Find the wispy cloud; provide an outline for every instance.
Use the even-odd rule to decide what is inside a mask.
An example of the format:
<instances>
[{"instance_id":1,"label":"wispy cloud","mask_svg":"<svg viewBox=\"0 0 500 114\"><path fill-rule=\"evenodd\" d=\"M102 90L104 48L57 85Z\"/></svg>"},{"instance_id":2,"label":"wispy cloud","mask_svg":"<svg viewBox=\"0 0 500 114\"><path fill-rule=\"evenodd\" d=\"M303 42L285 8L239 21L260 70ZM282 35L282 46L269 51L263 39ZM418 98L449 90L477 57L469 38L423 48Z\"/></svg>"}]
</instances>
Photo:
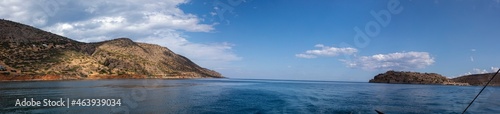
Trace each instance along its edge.
<instances>
[{"instance_id":1,"label":"wispy cloud","mask_svg":"<svg viewBox=\"0 0 500 114\"><path fill-rule=\"evenodd\" d=\"M317 56L308 54L296 54L295 56L299 58L306 58L310 59L313 58L317 58Z\"/></svg>"},{"instance_id":2,"label":"wispy cloud","mask_svg":"<svg viewBox=\"0 0 500 114\"><path fill-rule=\"evenodd\" d=\"M485 69L481 69L475 68L472 70L476 73L482 74L483 73L487 73L489 72Z\"/></svg>"},{"instance_id":3,"label":"wispy cloud","mask_svg":"<svg viewBox=\"0 0 500 114\"><path fill-rule=\"evenodd\" d=\"M146 38L139 39L136 41L140 42L151 43L156 43L156 44L168 46L168 48L180 54L197 60L196 62L201 65L207 65L211 66L215 68L224 67L228 67L222 65L230 63L229 62L241 60L242 58L233 53L232 50L233 44L225 42L219 43L213 43L209 44L201 43L194 43L187 40L174 31L159 31Z\"/></svg>"},{"instance_id":4,"label":"wispy cloud","mask_svg":"<svg viewBox=\"0 0 500 114\"><path fill-rule=\"evenodd\" d=\"M498 71L499 68L497 67L490 67L490 68L488 71L487 69L473 68L471 72L468 72L464 74L466 75L477 74L492 73Z\"/></svg>"},{"instance_id":5,"label":"wispy cloud","mask_svg":"<svg viewBox=\"0 0 500 114\"><path fill-rule=\"evenodd\" d=\"M314 50L307 50L307 51L303 53L297 54L294 56L301 58L316 58L320 56L324 56L331 57L341 55L350 55L356 53L358 50L354 48L348 47L344 48L334 47L325 46L322 44L318 44L314 46L317 48L321 48L322 49Z\"/></svg>"},{"instance_id":6,"label":"wispy cloud","mask_svg":"<svg viewBox=\"0 0 500 114\"><path fill-rule=\"evenodd\" d=\"M363 56L355 58L352 60L340 60L342 61L348 66L346 67L355 68L360 68L366 70L404 70L415 69L424 68L428 66L433 64L435 62L433 57L430 56L428 52L398 52L396 53L382 54L378 54L370 56Z\"/></svg>"},{"instance_id":7,"label":"wispy cloud","mask_svg":"<svg viewBox=\"0 0 500 114\"><path fill-rule=\"evenodd\" d=\"M432 58L428 52L410 52L400 52L385 54L378 54L370 56L354 56L349 60L345 60L341 59L339 60L343 62L350 68L358 68L366 70L405 70L425 68L426 67L433 64L435 62L433 56ZM354 48L349 47L343 48L326 46L322 44L318 44L314 47L322 49L312 50L308 50L303 53L294 55L299 58L305 58L310 59L320 57L322 56L327 57L332 57L340 55L352 55L358 52L358 50Z\"/></svg>"},{"instance_id":8,"label":"wispy cloud","mask_svg":"<svg viewBox=\"0 0 500 114\"><path fill-rule=\"evenodd\" d=\"M232 52L232 44L223 42L215 43L199 43L190 41L183 34L187 32L210 32L214 30L217 23L204 23L204 19L193 14L185 13L178 5L187 4L190 0L169 0L165 1L161 0L123 1L80 0L66 1L49 0L51 3L41 0L26 1L10 0L0 2L0 17L36 26L54 33L66 36L79 41L88 42L93 42L107 40L120 37L128 37L136 41L151 43L156 44L170 48L174 52L184 55L196 62L203 62L200 64L210 67L219 65L224 62L239 60L242 59Z\"/></svg>"},{"instance_id":9,"label":"wispy cloud","mask_svg":"<svg viewBox=\"0 0 500 114\"><path fill-rule=\"evenodd\" d=\"M473 62L474 62L474 57L472 56L470 56L470 61ZM476 51L476 49L472 49L469 51L474 52Z\"/></svg>"},{"instance_id":10,"label":"wispy cloud","mask_svg":"<svg viewBox=\"0 0 500 114\"><path fill-rule=\"evenodd\" d=\"M491 72L495 72L499 70L499 68L497 67L491 67L490 70L491 68Z\"/></svg>"}]
</instances>

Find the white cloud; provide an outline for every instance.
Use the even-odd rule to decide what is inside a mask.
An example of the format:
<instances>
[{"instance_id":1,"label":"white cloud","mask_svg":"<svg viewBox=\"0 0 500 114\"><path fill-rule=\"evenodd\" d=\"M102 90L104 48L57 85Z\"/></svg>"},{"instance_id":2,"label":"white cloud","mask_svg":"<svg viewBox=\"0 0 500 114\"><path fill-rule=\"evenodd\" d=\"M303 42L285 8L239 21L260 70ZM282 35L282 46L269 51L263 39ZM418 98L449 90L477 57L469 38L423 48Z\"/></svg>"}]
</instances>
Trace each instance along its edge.
<instances>
[{"instance_id":1,"label":"white cloud","mask_svg":"<svg viewBox=\"0 0 500 114\"><path fill-rule=\"evenodd\" d=\"M185 4L190 0L137 0L115 1L89 0L57 1L59 0L34 0L30 1L8 0L0 1L0 18L3 18L35 26L54 33L66 36L79 41L88 42L93 42L107 40L122 37L127 37L133 39L131 40L157 44L167 47L177 53L184 55L197 63L205 61L201 66L208 67L213 67L231 61L242 59L232 52L232 44L223 42L217 43L200 43L189 41L185 36L181 36L186 32L212 32L216 23L203 23L203 19L195 15L187 13L180 9L178 5ZM48 19L54 21L49 23Z\"/></svg>"},{"instance_id":2,"label":"white cloud","mask_svg":"<svg viewBox=\"0 0 500 114\"><path fill-rule=\"evenodd\" d=\"M147 38L139 39L138 42L153 43L161 45L167 45L169 49L180 54L191 58L195 58L197 63L202 66L222 67L229 62L243 59L232 52L232 47L235 45L226 42L220 43L207 44L195 43L191 42L184 38L176 31L159 31L148 37Z\"/></svg>"},{"instance_id":3,"label":"white cloud","mask_svg":"<svg viewBox=\"0 0 500 114\"><path fill-rule=\"evenodd\" d=\"M491 68L491 72L496 72L500 69L497 67L491 67L490 70Z\"/></svg>"},{"instance_id":4,"label":"white cloud","mask_svg":"<svg viewBox=\"0 0 500 114\"><path fill-rule=\"evenodd\" d=\"M301 58L316 58L318 57L314 55L304 54L297 54L294 56Z\"/></svg>"},{"instance_id":5,"label":"white cloud","mask_svg":"<svg viewBox=\"0 0 500 114\"><path fill-rule=\"evenodd\" d=\"M314 50L307 50L305 53L297 54L294 56L301 58L315 58L319 56L326 56L331 57L341 55L350 55L356 53L358 50L354 48L349 47L345 48L341 48L335 47L324 46L323 44L318 44L314 46L322 49Z\"/></svg>"},{"instance_id":6,"label":"white cloud","mask_svg":"<svg viewBox=\"0 0 500 114\"><path fill-rule=\"evenodd\" d=\"M10 0L4 0L0 1L0 17L4 19L14 20L18 22L30 24L28 25L45 25L47 22L47 18L50 12L46 11L47 7L40 7L40 4L44 4L42 0L34 1L36 0L30 1ZM55 4L59 3L52 2L50 3ZM37 8L37 10L34 9Z\"/></svg>"},{"instance_id":7,"label":"white cloud","mask_svg":"<svg viewBox=\"0 0 500 114\"><path fill-rule=\"evenodd\" d=\"M208 13L212 16L214 16L218 14L214 12L213 12Z\"/></svg>"},{"instance_id":8,"label":"white cloud","mask_svg":"<svg viewBox=\"0 0 500 114\"><path fill-rule=\"evenodd\" d=\"M478 74L488 73L488 71L484 69L482 69L474 68L473 71L474 72Z\"/></svg>"},{"instance_id":9,"label":"white cloud","mask_svg":"<svg viewBox=\"0 0 500 114\"><path fill-rule=\"evenodd\" d=\"M475 68L472 69L472 72L469 72L465 73L465 75L478 74L491 73L493 73L498 72L496 71L500 68L496 67L490 67L490 70L483 69Z\"/></svg>"},{"instance_id":10,"label":"white cloud","mask_svg":"<svg viewBox=\"0 0 500 114\"><path fill-rule=\"evenodd\" d=\"M415 69L424 68L428 66L433 64L435 62L433 57L430 56L429 53L425 52L396 52L398 53L380 54L369 56L363 56L355 58L354 59L349 61L347 60L342 60L348 67L353 68L360 68L366 70L404 70Z\"/></svg>"},{"instance_id":11,"label":"white cloud","mask_svg":"<svg viewBox=\"0 0 500 114\"><path fill-rule=\"evenodd\" d=\"M346 67L355 68L360 68L366 70L404 70L425 68L426 67L433 64L435 62L433 57L432 57L426 52L396 52L398 53L380 54L369 56L362 56L360 57L354 56L354 58L350 60L340 60L348 66ZM309 50L303 53L298 54L294 55L299 58L309 58L307 59L316 58L322 56L333 57L331 56L346 55L352 55L358 52L358 50L354 48L348 47L344 48L332 47L326 46L322 44L318 44L314 46L322 49L314 50Z\"/></svg>"}]
</instances>

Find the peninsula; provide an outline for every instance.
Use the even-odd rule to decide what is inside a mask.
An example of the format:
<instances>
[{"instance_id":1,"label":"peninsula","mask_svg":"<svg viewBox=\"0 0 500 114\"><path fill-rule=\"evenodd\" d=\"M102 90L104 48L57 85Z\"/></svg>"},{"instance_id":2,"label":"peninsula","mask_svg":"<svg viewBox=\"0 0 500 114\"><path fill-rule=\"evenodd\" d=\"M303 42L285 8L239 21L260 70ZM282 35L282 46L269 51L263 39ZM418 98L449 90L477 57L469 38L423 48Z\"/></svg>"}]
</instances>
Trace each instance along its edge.
<instances>
[{"instance_id":1,"label":"peninsula","mask_svg":"<svg viewBox=\"0 0 500 114\"><path fill-rule=\"evenodd\" d=\"M165 47L153 44L141 43L135 42L128 38L120 38L101 42L87 43L77 41L23 24L7 20L1 19L0 24L0 81L46 80L94 79L109 79L132 78L224 78L221 74L215 71L201 67L182 55L177 54Z\"/></svg>"},{"instance_id":2,"label":"peninsula","mask_svg":"<svg viewBox=\"0 0 500 114\"><path fill-rule=\"evenodd\" d=\"M456 85L467 86L471 85L474 86L478 86L486 84L491 77L492 77L494 73L477 74L469 75L462 76L454 78L446 78L446 77L436 73L424 73L414 72L394 71L391 70L377 75L372 79L368 81L371 83L384 83L407 84L429 84L452 85ZM495 78L490 84L490 86L500 86L500 78Z\"/></svg>"}]
</instances>

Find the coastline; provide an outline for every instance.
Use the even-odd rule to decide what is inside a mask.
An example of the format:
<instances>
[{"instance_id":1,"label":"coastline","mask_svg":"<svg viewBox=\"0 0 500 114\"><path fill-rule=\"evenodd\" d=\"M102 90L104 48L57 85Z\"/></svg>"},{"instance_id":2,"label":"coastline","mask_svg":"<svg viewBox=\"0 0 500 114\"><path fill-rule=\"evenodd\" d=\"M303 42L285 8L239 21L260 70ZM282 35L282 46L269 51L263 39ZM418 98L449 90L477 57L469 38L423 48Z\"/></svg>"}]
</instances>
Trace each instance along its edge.
<instances>
[{"instance_id":1,"label":"coastline","mask_svg":"<svg viewBox=\"0 0 500 114\"><path fill-rule=\"evenodd\" d=\"M486 84L491 78L493 74L492 73L476 74L462 76L454 78L446 78L445 76L435 73L423 73L419 72L399 71L393 71L391 70L384 73L381 73L375 76L374 77L374 78L369 80L369 83L378 83L401 84L413 84L436 85L442 85L465 86L482 86ZM500 86L500 78L496 78L495 77L489 85L490 86Z\"/></svg>"},{"instance_id":2,"label":"coastline","mask_svg":"<svg viewBox=\"0 0 500 114\"><path fill-rule=\"evenodd\" d=\"M407 84L422 85L441 85L456 86L484 86L482 85L471 85L467 83L452 82L438 83L427 83L429 84L425 83L394 83L378 82L367 82L370 83L374 83L389 84ZM491 86L499 86L497 85L488 85Z\"/></svg>"},{"instance_id":3,"label":"coastline","mask_svg":"<svg viewBox=\"0 0 500 114\"><path fill-rule=\"evenodd\" d=\"M172 79L192 79L211 78L220 78L218 77L203 77L183 76L158 76L138 75L92 75L87 77L71 76L51 75L0 75L0 82L13 82L34 81L54 81L75 80L102 80L123 79ZM222 78L226 78L224 77L219 77Z\"/></svg>"}]
</instances>

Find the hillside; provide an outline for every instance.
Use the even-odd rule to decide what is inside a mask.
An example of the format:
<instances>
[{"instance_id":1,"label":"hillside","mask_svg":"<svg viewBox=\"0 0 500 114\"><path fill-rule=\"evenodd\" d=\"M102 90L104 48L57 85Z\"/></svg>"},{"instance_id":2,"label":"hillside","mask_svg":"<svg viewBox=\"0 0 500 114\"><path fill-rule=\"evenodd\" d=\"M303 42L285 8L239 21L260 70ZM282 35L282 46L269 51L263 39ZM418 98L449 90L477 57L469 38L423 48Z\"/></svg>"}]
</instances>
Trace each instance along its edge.
<instances>
[{"instance_id":1,"label":"hillside","mask_svg":"<svg viewBox=\"0 0 500 114\"><path fill-rule=\"evenodd\" d=\"M201 67L182 55L178 55L167 48L158 45L134 42L127 38L120 38L103 42L87 43L80 42L26 25L6 20L0 20L0 60L0 80L30 80L89 79L118 78L204 78L208 77L217 78L223 78L218 72Z\"/></svg>"},{"instance_id":2,"label":"hillside","mask_svg":"<svg viewBox=\"0 0 500 114\"><path fill-rule=\"evenodd\" d=\"M489 80L494 74L495 73L475 74L462 76L455 78L449 79L439 74L433 73L425 73L413 72L391 71L387 71L386 73L382 73L377 75L372 79L368 82L373 83L387 83L410 84L432 84L455 85L466 85L481 86L487 83ZM493 86L500 86L500 77L499 79L498 76L488 85Z\"/></svg>"},{"instance_id":3,"label":"hillside","mask_svg":"<svg viewBox=\"0 0 500 114\"><path fill-rule=\"evenodd\" d=\"M439 74L433 73L427 73L409 72L408 72L388 71L384 73L379 74L369 81L371 83L392 83L411 84L441 84L448 81L449 80L445 77Z\"/></svg>"},{"instance_id":4,"label":"hillside","mask_svg":"<svg viewBox=\"0 0 500 114\"><path fill-rule=\"evenodd\" d=\"M471 85L483 85L487 83L492 77L495 73L486 73L484 74L474 74L470 75L462 76L456 78L450 79L455 82L465 83L469 83ZM489 85L494 86L500 86L500 76L497 75L492 81Z\"/></svg>"}]
</instances>

